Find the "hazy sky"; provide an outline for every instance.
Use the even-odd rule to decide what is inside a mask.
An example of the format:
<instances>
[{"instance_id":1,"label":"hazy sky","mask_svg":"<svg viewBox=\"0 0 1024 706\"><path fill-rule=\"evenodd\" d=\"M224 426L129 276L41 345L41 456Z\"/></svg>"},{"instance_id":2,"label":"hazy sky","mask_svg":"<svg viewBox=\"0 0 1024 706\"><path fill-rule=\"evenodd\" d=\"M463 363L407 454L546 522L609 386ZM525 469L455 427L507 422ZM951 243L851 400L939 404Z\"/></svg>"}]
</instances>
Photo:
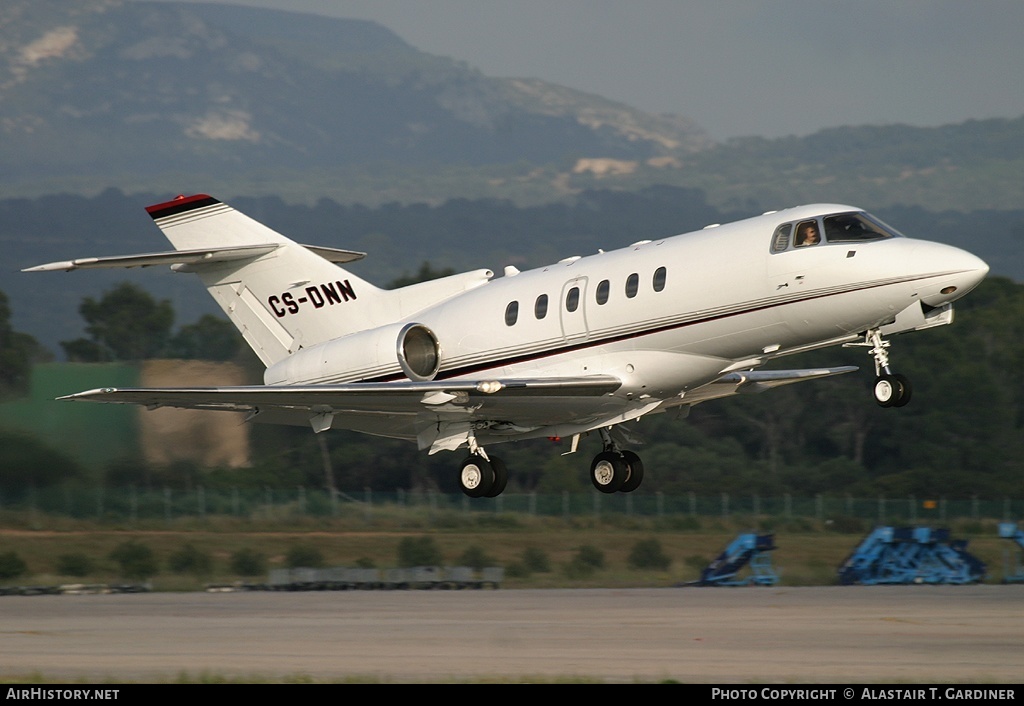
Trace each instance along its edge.
<instances>
[{"instance_id":1,"label":"hazy sky","mask_svg":"<svg viewBox=\"0 0 1024 706\"><path fill-rule=\"evenodd\" d=\"M419 49L465 61L490 76L536 77L617 100L650 112L672 112L691 117L718 139L734 136L807 134L829 126L904 123L927 127L975 118L1016 117L1024 114L1024 0L507 0L229 0L234 3L378 21Z\"/></svg>"}]
</instances>

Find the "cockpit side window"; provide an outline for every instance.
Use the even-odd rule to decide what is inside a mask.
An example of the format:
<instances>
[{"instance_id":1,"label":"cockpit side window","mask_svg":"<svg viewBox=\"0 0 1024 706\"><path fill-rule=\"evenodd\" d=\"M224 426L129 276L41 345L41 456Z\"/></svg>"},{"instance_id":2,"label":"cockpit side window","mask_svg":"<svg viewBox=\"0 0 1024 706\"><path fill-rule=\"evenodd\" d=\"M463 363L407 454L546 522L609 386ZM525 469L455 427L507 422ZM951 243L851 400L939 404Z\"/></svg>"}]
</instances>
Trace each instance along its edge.
<instances>
[{"instance_id":1,"label":"cockpit side window","mask_svg":"<svg viewBox=\"0 0 1024 706\"><path fill-rule=\"evenodd\" d=\"M793 224L788 223L779 226L776 230L773 236L771 250L773 252L780 252L784 251L789 247Z\"/></svg>"},{"instance_id":2,"label":"cockpit side window","mask_svg":"<svg viewBox=\"0 0 1024 706\"><path fill-rule=\"evenodd\" d=\"M821 242L821 237L817 221L815 220L808 220L800 222L796 229L795 247L805 247L817 245Z\"/></svg>"},{"instance_id":3,"label":"cockpit side window","mask_svg":"<svg viewBox=\"0 0 1024 706\"><path fill-rule=\"evenodd\" d=\"M862 213L844 213L825 217L824 222L826 238L831 242L860 242L876 240L894 237L896 233L887 228L882 224Z\"/></svg>"}]
</instances>

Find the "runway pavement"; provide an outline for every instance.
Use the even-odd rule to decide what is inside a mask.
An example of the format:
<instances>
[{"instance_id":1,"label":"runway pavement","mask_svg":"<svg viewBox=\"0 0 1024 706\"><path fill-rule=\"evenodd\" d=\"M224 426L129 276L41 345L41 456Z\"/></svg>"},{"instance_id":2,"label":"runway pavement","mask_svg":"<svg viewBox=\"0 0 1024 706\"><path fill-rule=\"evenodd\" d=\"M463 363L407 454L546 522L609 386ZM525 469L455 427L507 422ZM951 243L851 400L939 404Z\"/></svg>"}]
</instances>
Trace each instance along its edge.
<instances>
[{"instance_id":1,"label":"runway pavement","mask_svg":"<svg viewBox=\"0 0 1024 706\"><path fill-rule=\"evenodd\" d=\"M617 682L670 680L719 683L926 682L1019 683L1024 675L1024 585L558 590L367 591L312 593L207 593L0 597L0 676L10 679L38 672L48 679L114 682L172 681L180 674L275 680L300 675L318 681L375 680L388 682L513 681L574 679Z\"/></svg>"}]
</instances>

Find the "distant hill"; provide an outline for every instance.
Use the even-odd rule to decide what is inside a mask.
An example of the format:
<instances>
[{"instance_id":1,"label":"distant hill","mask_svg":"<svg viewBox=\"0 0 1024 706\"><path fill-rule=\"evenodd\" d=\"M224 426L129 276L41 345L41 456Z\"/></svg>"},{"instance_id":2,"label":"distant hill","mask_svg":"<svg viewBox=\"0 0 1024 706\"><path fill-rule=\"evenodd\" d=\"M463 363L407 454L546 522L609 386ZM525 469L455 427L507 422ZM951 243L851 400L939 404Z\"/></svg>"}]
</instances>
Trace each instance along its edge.
<instances>
[{"instance_id":1,"label":"distant hill","mask_svg":"<svg viewBox=\"0 0 1024 706\"><path fill-rule=\"evenodd\" d=\"M76 184L83 188L152 188L165 175L200 174L205 181L235 179L239 171L268 178L289 170L334 170L369 164L412 166L483 165L522 162L536 164L590 157L645 161L688 153L712 144L705 132L683 117L649 115L600 97L535 80L489 78L465 64L420 52L379 24L235 6L114 0L8 0L0 8L0 162L5 166L0 181L14 191L58 191Z\"/></svg>"},{"instance_id":2,"label":"distant hill","mask_svg":"<svg viewBox=\"0 0 1024 706\"><path fill-rule=\"evenodd\" d=\"M111 187L130 193L172 194L203 191L232 196L279 196L287 202L313 204L322 197L344 204L443 203L452 198L500 198L527 206L572 199L591 189L637 190L659 184L701 189L712 205L725 210L750 210L755 203L773 209L813 201L846 202L872 209L914 205L932 211L1014 210L1024 206L1024 119L972 121L930 129L897 125L839 127L801 138L739 138L716 145L701 128L683 116L651 115L598 96L534 79L490 78L462 62L421 52L378 23L224 5L118 0L5 0L0 6L0 191L5 197L71 193L94 196Z\"/></svg>"}]
</instances>

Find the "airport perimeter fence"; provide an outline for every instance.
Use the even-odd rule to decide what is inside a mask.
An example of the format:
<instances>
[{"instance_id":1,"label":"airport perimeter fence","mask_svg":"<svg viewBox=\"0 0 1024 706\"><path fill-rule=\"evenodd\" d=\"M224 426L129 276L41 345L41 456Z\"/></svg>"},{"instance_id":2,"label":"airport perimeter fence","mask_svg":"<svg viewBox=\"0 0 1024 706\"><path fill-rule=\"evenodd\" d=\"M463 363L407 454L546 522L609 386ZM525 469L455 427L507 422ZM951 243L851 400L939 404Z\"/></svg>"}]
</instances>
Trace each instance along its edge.
<instances>
[{"instance_id":1,"label":"airport perimeter fence","mask_svg":"<svg viewBox=\"0 0 1024 706\"><path fill-rule=\"evenodd\" d=\"M189 490L161 489L64 487L0 494L0 519L7 513L29 514L37 527L48 517L121 523L164 522L169 525L184 519L201 520L222 517L271 522L289 521L304 518L344 519L370 525L381 519L415 515L419 522L441 521L461 514L485 520L487 516L522 515L565 519L628 516L640 518L724 518L815 521L826 524L859 521L867 524L946 523L962 520L1015 521L1024 517L1024 499L886 497L870 498L818 495L813 497L740 495L722 492L716 495L617 494L607 495L594 490L556 493L505 493L494 499L471 499L461 493L451 494L429 491L383 493L366 490L357 493L335 492L310 488L214 489L199 487Z\"/></svg>"}]
</instances>

